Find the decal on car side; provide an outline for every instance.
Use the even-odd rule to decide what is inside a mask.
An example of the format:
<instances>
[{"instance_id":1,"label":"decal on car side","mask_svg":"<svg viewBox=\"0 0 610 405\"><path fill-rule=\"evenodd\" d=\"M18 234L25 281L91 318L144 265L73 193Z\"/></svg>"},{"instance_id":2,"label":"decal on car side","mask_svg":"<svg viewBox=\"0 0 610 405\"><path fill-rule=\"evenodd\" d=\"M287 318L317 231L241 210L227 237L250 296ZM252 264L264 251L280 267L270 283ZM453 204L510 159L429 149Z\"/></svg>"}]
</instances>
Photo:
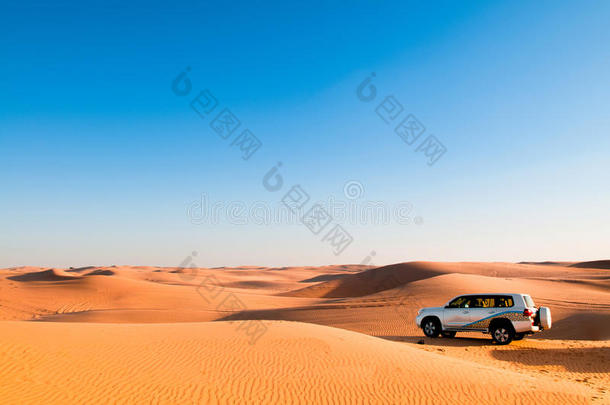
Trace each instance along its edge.
<instances>
[{"instance_id":1,"label":"decal on car side","mask_svg":"<svg viewBox=\"0 0 610 405\"><path fill-rule=\"evenodd\" d=\"M471 323L464 325L465 328L469 328L478 329L488 328L491 321L495 318L501 317L513 321L522 321L530 319L524 316L522 312L518 311L506 311L504 312L496 313Z\"/></svg>"}]
</instances>

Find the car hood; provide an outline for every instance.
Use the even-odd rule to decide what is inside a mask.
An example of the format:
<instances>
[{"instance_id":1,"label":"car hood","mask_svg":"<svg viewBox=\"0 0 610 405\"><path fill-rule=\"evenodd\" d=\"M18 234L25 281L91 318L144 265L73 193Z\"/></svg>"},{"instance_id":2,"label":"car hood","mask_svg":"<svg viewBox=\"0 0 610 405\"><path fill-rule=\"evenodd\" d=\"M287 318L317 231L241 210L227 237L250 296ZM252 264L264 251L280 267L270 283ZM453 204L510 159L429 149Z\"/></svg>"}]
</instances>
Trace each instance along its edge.
<instances>
[{"instance_id":1,"label":"car hood","mask_svg":"<svg viewBox=\"0 0 610 405\"><path fill-rule=\"evenodd\" d=\"M420 313L426 312L437 311L444 309L444 307L426 307L421 309L420 308Z\"/></svg>"}]
</instances>

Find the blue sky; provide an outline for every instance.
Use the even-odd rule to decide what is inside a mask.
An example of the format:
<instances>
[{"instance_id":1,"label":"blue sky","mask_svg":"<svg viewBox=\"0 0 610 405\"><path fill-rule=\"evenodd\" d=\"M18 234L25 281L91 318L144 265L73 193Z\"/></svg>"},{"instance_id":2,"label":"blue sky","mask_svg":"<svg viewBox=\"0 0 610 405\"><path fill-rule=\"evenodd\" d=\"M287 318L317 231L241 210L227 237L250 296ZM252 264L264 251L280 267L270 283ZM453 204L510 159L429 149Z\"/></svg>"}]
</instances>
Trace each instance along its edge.
<instances>
[{"instance_id":1,"label":"blue sky","mask_svg":"<svg viewBox=\"0 0 610 405\"><path fill-rule=\"evenodd\" d=\"M397 2L309 3L299 6L285 2L175 2L170 5L144 2L86 4L60 1L5 5L0 20L0 89L0 154L4 194L0 201L0 266L32 265L63 266L127 264L176 265L193 250L199 266L359 263L375 250L374 264L416 260L581 260L607 258L610 237L609 136L610 3L602 1L568 2ZM283 195L297 183L316 201L330 198L362 204L372 200L393 207L407 200L422 223L341 224L354 240L340 255L302 224L238 225L225 220L194 225L186 212L203 194L212 202L279 205ZM202 89L210 89L222 108L228 107L264 144L248 161L241 160L238 150L220 137L189 106L190 100ZM448 150L432 167L421 152L403 142L374 110L390 94L404 106L404 115L413 113ZM271 193L262 186L262 177L280 160L285 189ZM171 89L172 80L188 66L193 90L187 97L176 96ZM367 104L356 97L356 87L373 72L377 98ZM359 181L364 192L356 202L345 198L344 185L349 181Z\"/></svg>"}]
</instances>

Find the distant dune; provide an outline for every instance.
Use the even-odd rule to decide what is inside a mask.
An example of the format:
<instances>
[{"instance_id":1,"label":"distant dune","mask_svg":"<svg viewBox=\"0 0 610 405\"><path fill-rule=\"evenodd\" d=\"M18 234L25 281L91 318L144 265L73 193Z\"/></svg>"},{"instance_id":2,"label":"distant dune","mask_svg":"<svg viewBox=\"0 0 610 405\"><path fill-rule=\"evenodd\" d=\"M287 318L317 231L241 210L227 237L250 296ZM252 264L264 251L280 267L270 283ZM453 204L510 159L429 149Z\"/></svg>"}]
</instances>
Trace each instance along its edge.
<instances>
[{"instance_id":1,"label":"distant dune","mask_svg":"<svg viewBox=\"0 0 610 405\"><path fill-rule=\"evenodd\" d=\"M571 267L584 268L607 269L610 269L610 260L600 260L596 261L592 261L576 263L569 266Z\"/></svg>"},{"instance_id":2,"label":"distant dune","mask_svg":"<svg viewBox=\"0 0 610 405\"><path fill-rule=\"evenodd\" d=\"M533 265L522 263L518 264L506 263L452 263L430 262L408 262L370 269L359 273L346 275L340 277L332 276L327 280L320 279L321 283L284 293L284 295L306 297L344 298L349 297L360 297L391 289L411 283L447 274L474 274L488 277L505 278L533 278L537 277L550 278L574 278L581 274L564 267L547 267L549 263ZM585 266L570 266L574 267L587 267ZM482 285L483 291L486 286Z\"/></svg>"},{"instance_id":3,"label":"distant dune","mask_svg":"<svg viewBox=\"0 0 610 405\"><path fill-rule=\"evenodd\" d=\"M76 279L79 277L65 271L57 269L48 269L50 270L45 270L25 273L9 277L7 279L24 282L37 281L63 281Z\"/></svg>"},{"instance_id":4,"label":"distant dune","mask_svg":"<svg viewBox=\"0 0 610 405\"><path fill-rule=\"evenodd\" d=\"M299 290L286 293L284 295L307 297L323 297L327 298L346 297L359 297L390 289L407 283L440 275L446 273L442 268L433 264L415 262L413 263L405 263L371 269L358 273L340 277L332 277L333 279L313 286L309 286Z\"/></svg>"},{"instance_id":5,"label":"distant dune","mask_svg":"<svg viewBox=\"0 0 610 405\"><path fill-rule=\"evenodd\" d=\"M575 262L559 262L555 261L533 262L520 262L520 264L547 265L552 266L563 266L581 268L609 269L610 269L610 260L596 260L598 261Z\"/></svg>"},{"instance_id":6,"label":"distant dune","mask_svg":"<svg viewBox=\"0 0 610 405\"><path fill-rule=\"evenodd\" d=\"M525 264L540 265L559 266L568 266L572 264L574 264L574 262L570 262L552 261L531 262L529 262L525 261L523 262L519 262L519 264Z\"/></svg>"},{"instance_id":7,"label":"distant dune","mask_svg":"<svg viewBox=\"0 0 610 405\"><path fill-rule=\"evenodd\" d=\"M86 273L86 276L102 275L105 276L111 276L115 275L115 272L111 270L107 269L99 269Z\"/></svg>"}]
</instances>

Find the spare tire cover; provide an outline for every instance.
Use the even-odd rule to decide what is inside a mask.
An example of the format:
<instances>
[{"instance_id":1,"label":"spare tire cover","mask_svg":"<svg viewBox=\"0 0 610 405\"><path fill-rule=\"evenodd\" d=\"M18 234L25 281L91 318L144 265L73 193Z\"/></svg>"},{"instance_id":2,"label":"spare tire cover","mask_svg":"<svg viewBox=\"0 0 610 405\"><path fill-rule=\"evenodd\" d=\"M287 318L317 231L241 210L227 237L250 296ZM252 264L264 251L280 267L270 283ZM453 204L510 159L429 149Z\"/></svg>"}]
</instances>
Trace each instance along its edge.
<instances>
[{"instance_id":1,"label":"spare tire cover","mask_svg":"<svg viewBox=\"0 0 610 405\"><path fill-rule=\"evenodd\" d=\"M539 308L540 320L540 324L544 329L548 329L552 327L552 322L550 308L546 307L541 307Z\"/></svg>"}]
</instances>

